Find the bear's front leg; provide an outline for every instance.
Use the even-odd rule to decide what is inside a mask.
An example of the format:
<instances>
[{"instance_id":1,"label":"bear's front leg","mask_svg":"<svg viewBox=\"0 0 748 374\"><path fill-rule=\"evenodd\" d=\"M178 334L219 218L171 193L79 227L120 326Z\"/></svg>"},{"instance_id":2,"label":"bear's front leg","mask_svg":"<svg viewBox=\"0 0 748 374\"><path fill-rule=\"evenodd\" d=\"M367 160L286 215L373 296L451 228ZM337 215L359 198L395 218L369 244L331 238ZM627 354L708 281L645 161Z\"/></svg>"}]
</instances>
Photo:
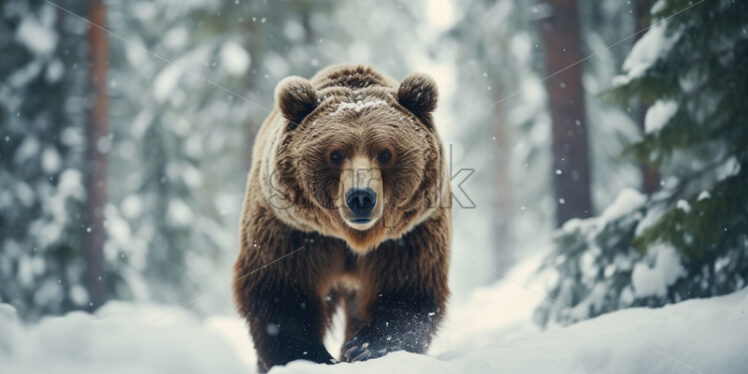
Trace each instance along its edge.
<instances>
[{"instance_id":1,"label":"bear's front leg","mask_svg":"<svg viewBox=\"0 0 748 374\"><path fill-rule=\"evenodd\" d=\"M448 216L444 210L417 227L400 239L387 241L359 260L361 282L358 301L359 315L367 321L353 337L349 336L342 349L342 360L349 362L379 357L393 351L403 350L415 353L423 353L427 350L431 340L445 312L446 303L449 293L447 281L449 250L449 237Z\"/></svg>"},{"instance_id":2,"label":"bear's front leg","mask_svg":"<svg viewBox=\"0 0 748 374\"><path fill-rule=\"evenodd\" d=\"M360 361L380 357L390 352L403 350L415 353L424 353L427 349L442 312L433 299L415 294L400 294L383 292L374 303L371 321L359 330L355 336L343 345L342 349L343 355L342 359L348 362Z\"/></svg>"},{"instance_id":3,"label":"bear's front leg","mask_svg":"<svg viewBox=\"0 0 748 374\"><path fill-rule=\"evenodd\" d=\"M273 366L280 365L299 359L328 364L336 362L323 345L324 315L324 306L315 293L293 285L283 284L278 284L270 282L258 282L258 287L249 293L247 303L249 314L248 318L252 337L259 357L260 369L267 370Z\"/></svg>"}]
</instances>

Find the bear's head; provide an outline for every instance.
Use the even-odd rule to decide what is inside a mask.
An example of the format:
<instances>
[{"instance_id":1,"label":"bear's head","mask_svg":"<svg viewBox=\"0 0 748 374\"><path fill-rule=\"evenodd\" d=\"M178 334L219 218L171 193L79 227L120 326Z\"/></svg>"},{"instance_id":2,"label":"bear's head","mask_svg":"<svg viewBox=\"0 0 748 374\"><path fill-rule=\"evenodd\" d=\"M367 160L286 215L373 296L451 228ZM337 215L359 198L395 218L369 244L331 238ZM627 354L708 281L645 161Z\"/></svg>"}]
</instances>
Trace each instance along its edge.
<instances>
[{"instance_id":1,"label":"bear's head","mask_svg":"<svg viewBox=\"0 0 748 374\"><path fill-rule=\"evenodd\" d=\"M315 89L310 81L297 77L286 78L276 87L276 103L283 126L276 126L260 167L264 192L279 219L304 231L315 231L345 240L351 249L359 253L365 253L383 241L400 237L439 209L450 197L443 145L437 134L431 115L437 104L437 87L432 78L422 74L412 74L398 84L380 76L379 85L364 81L359 85L336 85Z\"/></svg>"}]
</instances>

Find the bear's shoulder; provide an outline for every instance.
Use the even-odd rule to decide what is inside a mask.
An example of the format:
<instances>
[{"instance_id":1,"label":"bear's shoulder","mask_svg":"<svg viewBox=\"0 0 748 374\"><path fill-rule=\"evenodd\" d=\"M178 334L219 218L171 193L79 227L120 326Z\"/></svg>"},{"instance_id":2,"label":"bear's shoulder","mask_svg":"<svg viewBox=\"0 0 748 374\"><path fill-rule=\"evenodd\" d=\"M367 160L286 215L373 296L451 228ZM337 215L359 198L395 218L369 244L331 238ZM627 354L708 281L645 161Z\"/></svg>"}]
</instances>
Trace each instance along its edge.
<instances>
[{"instance_id":1,"label":"bear's shoulder","mask_svg":"<svg viewBox=\"0 0 748 374\"><path fill-rule=\"evenodd\" d=\"M347 64L340 64L328 67L317 73L311 80L311 84L318 90L323 90L333 88L347 88L354 91L360 89L377 87L390 88L397 88L397 82L390 78L365 65Z\"/></svg>"}]
</instances>

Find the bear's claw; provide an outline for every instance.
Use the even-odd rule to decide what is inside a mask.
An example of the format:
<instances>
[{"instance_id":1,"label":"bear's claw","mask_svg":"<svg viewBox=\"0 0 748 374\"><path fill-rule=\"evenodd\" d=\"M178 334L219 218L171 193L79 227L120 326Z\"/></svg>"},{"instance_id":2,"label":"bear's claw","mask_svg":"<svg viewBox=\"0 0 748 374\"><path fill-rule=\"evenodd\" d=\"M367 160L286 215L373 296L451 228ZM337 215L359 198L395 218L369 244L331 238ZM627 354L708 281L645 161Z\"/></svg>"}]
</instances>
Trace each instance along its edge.
<instances>
[{"instance_id":1,"label":"bear's claw","mask_svg":"<svg viewBox=\"0 0 748 374\"><path fill-rule=\"evenodd\" d=\"M400 350L397 348L390 349L386 348L377 349L368 342L360 343L360 339L358 337L354 337L343 345L342 348L343 352L341 360L348 362L353 362L364 361L369 359L378 358L383 356L390 352Z\"/></svg>"}]
</instances>

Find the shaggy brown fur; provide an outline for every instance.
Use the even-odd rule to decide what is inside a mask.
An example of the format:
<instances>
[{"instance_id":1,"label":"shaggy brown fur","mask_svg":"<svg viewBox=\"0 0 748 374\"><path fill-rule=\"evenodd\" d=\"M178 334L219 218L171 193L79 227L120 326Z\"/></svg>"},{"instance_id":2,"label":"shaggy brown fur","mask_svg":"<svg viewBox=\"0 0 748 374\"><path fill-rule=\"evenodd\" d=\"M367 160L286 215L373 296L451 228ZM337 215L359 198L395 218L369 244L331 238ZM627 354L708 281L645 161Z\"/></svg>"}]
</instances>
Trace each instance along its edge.
<instances>
[{"instance_id":1,"label":"shaggy brown fur","mask_svg":"<svg viewBox=\"0 0 748 374\"><path fill-rule=\"evenodd\" d=\"M298 77L285 78L276 88L276 109L268 117L257 136L241 222L241 250L235 266L234 294L239 313L247 319L262 370L301 358L327 364L334 361L323 345L323 337L338 302L342 302L347 316L346 341L340 359L348 361L364 360L398 350L424 353L444 312L448 295L447 278L451 221L449 180L445 164L445 154L431 117L438 95L432 78L418 74L408 76L399 84L368 67L341 65L323 70L309 81ZM375 167L381 215L370 227L355 229L344 217L343 164L331 163L331 153L336 151L347 160L364 160ZM376 158L386 149L392 158Z\"/></svg>"}]
</instances>

